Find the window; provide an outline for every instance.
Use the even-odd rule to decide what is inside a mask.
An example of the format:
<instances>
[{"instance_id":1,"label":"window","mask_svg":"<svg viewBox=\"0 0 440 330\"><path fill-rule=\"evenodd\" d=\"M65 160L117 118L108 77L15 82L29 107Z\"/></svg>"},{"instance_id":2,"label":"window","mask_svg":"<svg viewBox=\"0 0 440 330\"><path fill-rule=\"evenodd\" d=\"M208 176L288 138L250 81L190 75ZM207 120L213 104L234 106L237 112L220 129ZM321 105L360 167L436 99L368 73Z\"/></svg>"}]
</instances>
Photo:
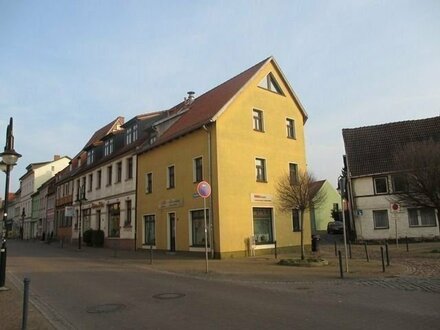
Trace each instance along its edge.
<instances>
[{"instance_id":1,"label":"window","mask_svg":"<svg viewBox=\"0 0 440 330\"><path fill-rule=\"evenodd\" d=\"M133 158L131 157L127 159L127 180L133 178Z\"/></svg>"},{"instance_id":2,"label":"window","mask_svg":"<svg viewBox=\"0 0 440 330\"><path fill-rule=\"evenodd\" d=\"M117 173L115 174L117 174L116 181L117 183L122 181L122 162L118 162L116 165L117 169Z\"/></svg>"},{"instance_id":3,"label":"window","mask_svg":"<svg viewBox=\"0 0 440 330\"><path fill-rule=\"evenodd\" d=\"M175 167L173 166L169 166L167 169L167 188L170 189L175 187Z\"/></svg>"},{"instance_id":4,"label":"window","mask_svg":"<svg viewBox=\"0 0 440 330\"><path fill-rule=\"evenodd\" d=\"M110 139L105 141L104 152L104 156L106 156L110 155L113 151L113 139Z\"/></svg>"},{"instance_id":5,"label":"window","mask_svg":"<svg viewBox=\"0 0 440 330\"><path fill-rule=\"evenodd\" d=\"M256 177L256 181L259 182L266 182L266 166L265 159L257 158L255 159Z\"/></svg>"},{"instance_id":6,"label":"window","mask_svg":"<svg viewBox=\"0 0 440 330\"><path fill-rule=\"evenodd\" d=\"M93 163L94 159L94 151L93 149L89 151L88 150L87 157L87 164L89 165Z\"/></svg>"},{"instance_id":7,"label":"window","mask_svg":"<svg viewBox=\"0 0 440 330\"><path fill-rule=\"evenodd\" d=\"M144 218L144 231L145 229L144 236L144 244L147 245L154 245L156 244L155 237L155 215L145 215Z\"/></svg>"},{"instance_id":8,"label":"window","mask_svg":"<svg viewBox=\"0 0 440 330\"><path fill-rule=\"evenodd\" d=\"M135 141L137 140L138 136L138 126L139 125L135 124L133 126L133 131L132 140Z\"/></svg>"},{"instance_id":9,"label":"window","mask_svg":"<svg viewBox=\"0 0 440 330\"><path fill-rule=\"evenodd\" d=\"M126 227L130 227L132 222L132 202L131 200L127 200L126 203L126 219L124 225Z\"/></svg>"},{"instance_id":10,"label":"window","mask_svg":"<svg viewBox=\"0 0 440 330\"><path fill-rule=\"evenodd\" d=\"M273 229L272 218L272 208L253 208L253 223L255 240L256 244L264 244L273 243L273 232L272 227Z\"/></svg>"},{"instance_id":11,"label":"window","mask_svg":"<svg viewBox=\"0 0 440 330\"><path fill-rule=\"evenodd\" d=\"M287 137L290 138L294 139L296 138L295 133L295 124L293 119L286 118Z\"/></svg>"},{"instance_id":12,"label":"window","mask_svg":"<svg viewBox=\"0 0 440 330\"><path fill-rule=\"evenodd\" d=\"M299 232L301 231L300 216L300 211L297 209L292 209L292 217L293 231L295 232Z\"/></svg>"},{"instance_id":13,"label":"window","mask_svg":"<svg viewBox=\"0 0 440 330\"><path fill-rule=\"evenodd\" d=\"M102 174L101 170L98 170L97 173L97 182L96 189L100 189L101 188L102 178Z\"/></svg>"},{"instance_id":14,"label":"window","mask_svg":"<svg viewBox=\"0 0 440 330\"><path fill-rule=\"evenodd\" d=\"M431 208L410 208L412 209L408 209L409 227L422 226L429 226L433 227L437 225L436 220L435 209Z\"/></svg>"},{"instance_id":15,"label":"window","mask_svg":"<svg viewBox=\"0 0 440 330\"><path fill-rule=\"evenodd\" d=\"M204 210L194 210L196 211L191 211L191 224L192 236L192 240L191 244L195 247L200 246L200 247L205 246L205 233L204 214ZM207 228L209 228L209 212L207 208L206 213ZM207 241L209 247L209 240L208 242Z\"/></svg>"},{"instance_id":16,"label":"window","mask_svg":"<svg viewBox=\"0 0 440 330\"><path fill-rule=\"evenodd\" d=\"M269 73L259 84L258 86L279 94L284 95L277 81L273 75L272 73Z\"/></svg>"},{"instance_id":17,"label":"window","mask_svg":"<svg viewBox=\"0 0 440 330\"><path fill-rule=\"evenodd\" d=\"M402 175L394 175L391 177L392 179L393 192L404 192L408 190L407 187L407 183L406 176Z\"/></svg>"},{"instance_id":18,"label":"window","mask_svg":"<svg viewBox=\"0 0 440 330\"><path fill-rule=\"evenodd\" d=\"M93 173L89 174L88 186L88 190L89 192L92 191L93 187Z\"/></svg>"},{"instance_id":19,"label":"window","mask_svg":"<svg viewBox=\"0 0 440 330\"><path fill-rule=\"evenodd\" d=\"M132 143L132 128L130 127L131 128L127 128L126 135L126 143L127 145Z\"/></svg>"},{"instance_id":20,"label":"window","mask_svg":"<svg viewBox=\"0 0 440 330\"><path fill-rule=\"evenodd\" d=\"M91 208L86 208L88 209L83 209L82 219L83 223L82 226L82 232L83 232L91 228Z\"/></svg>"},{"instance_id":21,"label":"window","mask_svg":"<svg viewBox=\"0 0 440 330\"><path fill-rule=\"evenodd\" d=\"M112 183L112 166L108 166L107 169L107 186L111 185Z\"/></svg>"},{"instance_id":22,"label":"window","mask_svg":"<svg viewBox=\"0 0 440 330\"><path fill-rule=\"evenodd\" d=\"M298 165L293 163L290 163L289 166L289 171L290 183L293 184L298 182Z\"/></svg>"},{"instance_id":23,"label":"window","mask_svg":"<svg viewBox=\"0 0 440 330\"><path fill-rule=\"evenodd\" d=\"M147 194L152 193L153 185L153 174L151 173L147 173L145 177L145 191Z\"/></svg>"},{"instance_id":24,"label":"window","mask_svg":"<svg viewBox=\"0 0 440 330\"><path fill-rule=\"evenodd\" d=\"M198 158L193 159L193 181L196 182L201 182L203 179L203 161L202 157L198 157Z\"/></svg>"},{"instance_id":25,"label":"window","mask_svg":"<svg viewBox=\"0 0 440 330\"><path fill-rule=\"evenodd\" d=\"M263 132L264 131L263 122L263 112L260 110L253 109L253 129L257 131Z\"/></svg>"},{"instance_id":26,"label":"window","mask_svg":"<svg viewBox=\"0 0 440 330\"><path fill-rule=\"evenodd\" d=\"M374 229L387 229L389 228L388 211L386 210L373 210L373 217L374 225Z\"/></svg>"},{"instance_id":27,"label":"window","mask_svg":"<svg viewBox=\"0 0 440 330\"><path fill-rule=\"evenodd\" d=\"M116 203L108 205L108 236L111 237L119 237L120 235L120 207L119 203Z\"/></svg>"},{"instance_id":28,"label":"window","mask_svg":"<svg viewBox=\"0 0 440 330\"><path fill-rule=\"evenodd\" d=\"M375 178L374 179L374 185L375 193L378 194L384 194L388 192L388 188L387 177L377 177Z\"/></svg>"}]
</instances>

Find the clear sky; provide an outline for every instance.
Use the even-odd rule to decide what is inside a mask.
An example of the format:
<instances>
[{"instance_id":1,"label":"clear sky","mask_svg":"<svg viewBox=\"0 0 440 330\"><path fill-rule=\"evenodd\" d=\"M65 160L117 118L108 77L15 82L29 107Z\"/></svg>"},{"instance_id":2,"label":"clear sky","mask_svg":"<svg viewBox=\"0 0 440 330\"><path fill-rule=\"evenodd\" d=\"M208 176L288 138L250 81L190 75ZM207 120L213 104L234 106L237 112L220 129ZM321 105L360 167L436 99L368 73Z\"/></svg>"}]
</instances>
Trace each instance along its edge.
<instances>
[{"instance_id":1,"label":"clear sky","mask_svg":"<svg viewBox=\"0 0 440 330\"><path fill-rule=\"evenodd\" d=\"M19 180L28 164L50 160L56 154L75 156L95 131L121 114L128 120L137 114L166 109L180 102L189 90L201 94L269 56L274 56L310 116L306 124L307 157L309 169L320 179L329 179L334 186L342 165L343 146L341 129L397 121L440 116L440 0L336 1L276 1L239 0L221 1L122 1L62 1L18 1L0 0L0 146L4 147L6 126L10 116L14 118L15 149L23 155L11 176L11 192L19 188ZM0 196L4 196L4 175L0 175Z\"/></svg>"}]
</instances>

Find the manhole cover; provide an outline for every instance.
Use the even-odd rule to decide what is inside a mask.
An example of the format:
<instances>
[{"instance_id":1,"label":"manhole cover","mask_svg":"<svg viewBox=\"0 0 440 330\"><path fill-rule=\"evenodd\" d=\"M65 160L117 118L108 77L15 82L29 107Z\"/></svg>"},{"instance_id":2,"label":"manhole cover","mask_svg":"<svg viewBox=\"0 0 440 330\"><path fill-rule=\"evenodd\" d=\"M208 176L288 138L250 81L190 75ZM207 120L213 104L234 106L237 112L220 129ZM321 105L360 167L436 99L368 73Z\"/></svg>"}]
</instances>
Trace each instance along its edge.
<instances>
[{"instance_id":1,"label":"manhole cover","mask_svg":"<svg viewBox=\"0 0 440 330\"><path fill-rule=\"evenodd\" d=\"M163 293L159 294L153 295L154 298L159 299L176 299L181 298L185 296L185 294L179 293Z\"/></svg>"},{"instance_id":2,"label":"manhole cover","mask_svg":"<svg viewBox=\"0 0 440 330\"><path fill-rule=\"evenodd\" d=\"M123 304L102 304L104 305L100 305L89 307L87 308L87 312L90 313L109 313L114 312L125 309L127 307Z\"/></svg>"}]
</instances>

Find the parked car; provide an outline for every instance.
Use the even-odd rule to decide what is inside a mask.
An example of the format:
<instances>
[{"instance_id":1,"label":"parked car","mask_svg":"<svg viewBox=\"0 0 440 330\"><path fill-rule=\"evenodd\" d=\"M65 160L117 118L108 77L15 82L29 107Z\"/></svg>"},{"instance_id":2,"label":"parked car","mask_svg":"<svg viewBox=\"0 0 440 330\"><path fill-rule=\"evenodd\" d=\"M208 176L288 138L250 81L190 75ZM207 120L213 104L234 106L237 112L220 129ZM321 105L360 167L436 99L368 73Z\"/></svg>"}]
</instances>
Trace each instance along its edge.
<instances>
[{"instance_id":1,"label":"parked car","mask_svg":"<svg viewBox=\"0 0 440 330\"><path fill-rule=\"evenodd\" d=\"M343 224L343 222L339 221L330 221L327 226L327 233L332 234L342 234L344 229Z\"/></svg>"}]
</instances>

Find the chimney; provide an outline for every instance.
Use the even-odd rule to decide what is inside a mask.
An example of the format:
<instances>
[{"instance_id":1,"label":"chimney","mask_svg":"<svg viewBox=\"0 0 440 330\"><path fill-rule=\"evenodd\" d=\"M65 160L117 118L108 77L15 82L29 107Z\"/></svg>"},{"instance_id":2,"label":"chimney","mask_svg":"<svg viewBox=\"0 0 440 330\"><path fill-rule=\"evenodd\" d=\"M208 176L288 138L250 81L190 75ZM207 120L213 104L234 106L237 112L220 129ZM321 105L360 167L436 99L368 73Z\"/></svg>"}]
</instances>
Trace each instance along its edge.
<instances>
[{"instance_id":1,"label":"chimney","mask_svg":"<svg viewBox=\"0 0 440 330\"><path fill-rule=\"evenodd\" d=\"M194 96L195 92L193 91L189 91L187 92L188 96L186 99L186 104L188 105L192 104L192 103L194 100Z\"/></svg>"},{"instance_id":2,"label":"chimney","mask_svg":"<svg viewBox=\"0 0 440 330\"><path fill-rule=\"evenodd\" d=\"M56 161L62 158L61 157L60 155L59 155L54 155L53 160Z\"/></svg>"}]
</instances>

